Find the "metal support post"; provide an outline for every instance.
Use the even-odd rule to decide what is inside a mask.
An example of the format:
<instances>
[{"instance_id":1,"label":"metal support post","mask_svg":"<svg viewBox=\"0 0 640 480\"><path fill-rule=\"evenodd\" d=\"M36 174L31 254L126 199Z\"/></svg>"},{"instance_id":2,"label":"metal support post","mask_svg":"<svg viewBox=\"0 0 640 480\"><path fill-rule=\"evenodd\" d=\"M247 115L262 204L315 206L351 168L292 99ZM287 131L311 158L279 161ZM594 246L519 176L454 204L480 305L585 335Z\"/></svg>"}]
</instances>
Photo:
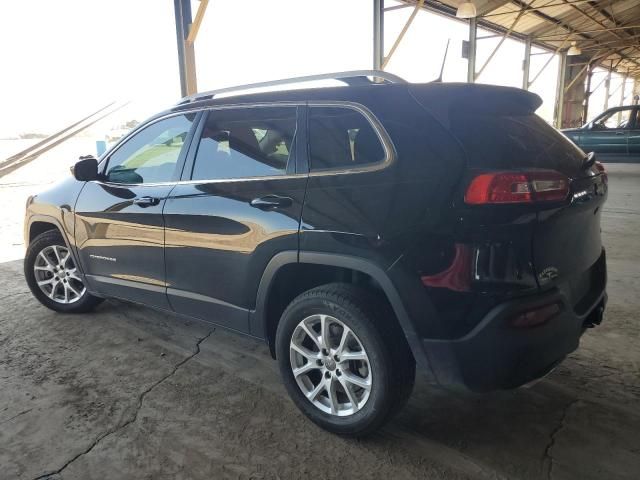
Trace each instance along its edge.
<instances>
[{"instance_id":1,"label":"metal support post","mask_svg":"<svg viewBox=\"0 0 640 480\"><path fill-rule=\"evenodd\" d=\"M188 26L191 22L191 17L185 18L185 12L183 0L174 0L174 9L177 43L179 72L181 91L181 97L188 96L185 53L185 40L187 37ZM187 0L188 10L190 15L190 4Z\"/></svg>"},{"instance_id":2,"label":"metal support post","mask_svg":"<svg viewBox=\"0 0 640 480\"><path fill-rule=\"evenodd\" d=\"M567 64L567 55L565 51L560 54L560 63L558 77L554 121L556 128L562 128L564 101L565 83Z\"/></svg>"},{"instance_id":3,"label":"metal support post","mask_svg":"<svg viewBox=\"0 0 640 480\"><path fill-rule=\"evenodd\" d=\"M523 64L523 76L522 87L524 90L528 90L529 86L530 65L531 55L531 48L532 44L531 37L527 36L525 43L525 48Z\"/></svg>"},{"instance_id":4,"label":"metal support post","mask_svg":"<svg viewBox=\"0 0 640 480\"><path fill-rule=\"evenodd\" d=\"M591 90L591 85L593 73L593 64L589 64L587 75L586 85L585 90L585 98L583 108L582 120L582 124L585 124L587 120Z\"/></svg>"},{"instance_id":5,"label":"metal support post","mask_svg":"<svg viewBox=\"0 0 640 480\"><path fill-rule=\"evenodd\" d=\"M621 91L620 96L619 105L617 106L623 106L625 97L626 87L628 76L628 74L625 74L622 79ZM618 114L617 122L619 125L622 119L622 112L621 110Z\"/></svg>"},{"instance_id":6,"label":"metal support post","mask_svg":"<svg viewBox=\"0 0 640 480\"><path fill-rule=\"evenodd\" d=\"M613 67L613 60L611 63L611 67L608 71L607 76L605 82L605 102L604 109L607 110L609 105L610 96L610 92L611 78Z\"/></svg>"},{"instance_id":7,"label":"metal support post","mask_svg":"<svg viewBox=\"0 0 640 480\"><path fill-rule=\"evenodd\" d=\"M382 68L384 53L384 0L374 0L373 3L374 8L373 15L373 68L378 71Z\"/></svg>"},{"instance_id":8,"label":"metal support post","mask_svg":"<svg viewBox=\"0 0 640 480\"><path fill-rule=\"evenodd\" d=\"M477 43L477 19L474 17L469 20L469 40L468 63L467 78L467 82L474 83L476 76L475 72Z\"/></svg>"}]
</instances>

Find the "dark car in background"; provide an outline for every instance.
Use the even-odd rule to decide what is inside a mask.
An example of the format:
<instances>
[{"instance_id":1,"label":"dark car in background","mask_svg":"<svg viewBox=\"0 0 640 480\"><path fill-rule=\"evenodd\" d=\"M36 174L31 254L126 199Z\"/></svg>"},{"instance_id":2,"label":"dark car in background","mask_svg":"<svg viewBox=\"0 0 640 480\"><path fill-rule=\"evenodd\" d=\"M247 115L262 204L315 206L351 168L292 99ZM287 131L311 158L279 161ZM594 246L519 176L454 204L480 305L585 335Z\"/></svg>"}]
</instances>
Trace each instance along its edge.
<instances>
[{"instance_id":1,"label":"dark car in background","mask_svg":"<svg viewBox=\"0 0 640 480\"><path fill-rule=\"evenodd\" d=\"M296 405L313 421L332 432L350 435L369 434L400 410L412 391L416 367L434 383L481 392L514 388L543 377L578 346L583 331L600 323L606 303L606 261L600 233L601 211L607 196L607 176L600 165L533 113L542 103L538 96L518 89L470 84L410 84L386 73L368 71L323 76L341 79L347 86L236 95L220 98L219 92L196 94L140 125L100 158L84 158L74 166L74 177L28 199L25 226L27 252L23 269L30 289L42 305L63 313L88 312L107 296L124 299L204 321L265 341L279 364L285 386Z\"/></svg>"},{"instance_id":2,"label":"dark car in background","mask_svg":"<svg viewBox=\"0 0 640 480\"><path fill-rule=\"evenodd\" d=\"M595 152L599 161L612 162L640 162L640 107L636 105L611 108L605 111L590 122L579 128L561 130L565 135L586 152Z\"/></svg>"}]
</instances>

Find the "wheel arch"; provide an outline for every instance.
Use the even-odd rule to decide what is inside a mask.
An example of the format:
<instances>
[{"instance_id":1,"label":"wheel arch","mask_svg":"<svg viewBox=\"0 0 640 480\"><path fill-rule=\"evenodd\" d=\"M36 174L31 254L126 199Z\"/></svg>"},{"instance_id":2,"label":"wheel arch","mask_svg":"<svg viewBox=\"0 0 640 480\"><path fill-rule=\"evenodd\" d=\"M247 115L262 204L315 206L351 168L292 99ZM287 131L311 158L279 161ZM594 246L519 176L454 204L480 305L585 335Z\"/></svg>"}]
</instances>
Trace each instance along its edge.
<instances>
[{"instance_id":1,"label":"wheel arch","mask_svg":"<svg viewBox=\"0 0 640 480\"><path fill-rule=\"evenodd\" d=\"M28 244L29 244L38 236L48 231L54 230L58 230L62 235L62 232L58 226L54 223L50 221L38 220L30 222L27 238Z\"/></svg>"},{"instance_id":2,"label":"wheel arch","mask_svg":"<svg viewBox=\"0 0 640 480\"><path fill-rule=\"evenodd\" d=\"M315 252L299 252L292 251L278 253L273 257L265 269L259 285L256 300L255 309L250 314L250 326L252 335L266 340L272 355L275 359L275 351L274 321L276 327L280 317L274 318L273 312L270 308L276 300L273 297L274 287L277 287L279 275L287 269L296 268L304 269L308 266L325 267L354 272L365 275L376 283L384 294L407 341L417 363L424 366L428 363L415 330L408 313L396 288L385 270L366 259L347 255ZM299 288L307 289L304 284Z\"/></svg>"},{"instance_id":3,"label":"wheel arch","mask_svg":"<svg viewBox=\"0 0 640 480\"><path fill-rule=\"evenodd\" d=\"M81 274L85 274L78 257L74 242L70 241L68 232L57 218L47 215L31 215L26 223L25 234L26 247L39 235L48 231L57 230L61 235L65 243L72 255L75 264L79 269Z\"/></svg>"}]
</instances>

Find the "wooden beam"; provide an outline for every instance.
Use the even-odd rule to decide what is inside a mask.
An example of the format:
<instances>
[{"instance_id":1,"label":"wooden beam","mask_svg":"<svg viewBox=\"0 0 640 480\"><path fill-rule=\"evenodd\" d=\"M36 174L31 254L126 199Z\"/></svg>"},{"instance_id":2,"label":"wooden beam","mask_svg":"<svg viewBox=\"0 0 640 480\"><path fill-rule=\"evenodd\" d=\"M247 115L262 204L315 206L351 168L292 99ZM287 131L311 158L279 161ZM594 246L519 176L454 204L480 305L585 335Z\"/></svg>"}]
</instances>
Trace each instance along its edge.
<instances>
[{"instance_id":1,"label":"wooden beam","mask_svg":"<svg viewBox=\"0 0 640 480\"><path fill-rule=\"evenodd\" d=\"M200 4L194 20L189 29L187 40L186 38L187 43L193 44L196 39L202 22L209 2L209 0L200 0Z\"/></svg>"},{"instance_id":2,"label":"wooden beam","mask_svg":"<svg viewBox=\"0 0 640 480\"><path fill-rule=\"evenodd\" d=\"M420 9L423 7L425 0L419 0L416 5L413 11L404 26L390 50L389 54L385 57L383 62L380 69L384 70L401 42L412 23Z\"/></svg>"},{"instance_id":3,"label":"wooden beam","mask_svg":"<svg viewBox=\"0 0 640 480\"><path fill-rule=\"evenodd\" d=\"M482 66L475 75L475 79L479 78L487 66L493 58L504 42L511 34L513 30L522 17L526 12L526 6L528 7L534 0L530 0L529 5L523 6L511 25L508 30L504 34L499 42L489 56Z\"/></svg>"},{"instance_id":4,"label":"wooden beam","mask_svg":"<svg viewBox=\"0 0 640 480\"><path fill-rule=\"evenodd\" d=\"M596 33L600 33L610 31L624 30L631 29L640 28L640 25L631 25L629 26L621 26L610 28L597 29L589 30L581 30L577 33L583 34ZM535 35L534 38L540 40L547 40L554 37L563 37L569 35L575 35L577 31L573 31L569 33L557 33L551 34Z\"/></svg>"},{"instance_id":5,"label":"wooden beam","mask_svg":"<svg viewBox=\"0 0 640 480\"><path fill-rule=\"evenodd\" d=\"M575 0L571 1L567 0L567 2L562 1L558 3L552 3L539 6L531 6L527 8L527 11L538 11L543 10L548 8L552 8L566 5L567 3L572 5L585 3L589 3L591 0ZM489 12L493 12L502 7L498 7L490 10L486 13L478 16L485 18L505 15L512 14L517 14L521 10L511 10L503 12L493 13Z\"/></svg>"},{"instance_id":6,"label":"wooden beam","mask_svg":"<svg viewBox=\"0 0 640 480\"><path fill-rule=\"evenodd\" d=\"M534 77L529 83L529 87L534 83L543 72L546 68L565 45L568 39L567 37L562 43L550 57Z\"/></svg>"},{"instance_id":7,"label":"wooden beam","mask_svg":"<svg viewBox=\"0 0 640 480\"><path fill-rule=\"evenodd\" d=\"M577 81L581 78L583 74L589 67L590 63L587 63L574 77L569 84L564 87L564 89L565 93L569 91Z\"/></svg>"}]
</instances>

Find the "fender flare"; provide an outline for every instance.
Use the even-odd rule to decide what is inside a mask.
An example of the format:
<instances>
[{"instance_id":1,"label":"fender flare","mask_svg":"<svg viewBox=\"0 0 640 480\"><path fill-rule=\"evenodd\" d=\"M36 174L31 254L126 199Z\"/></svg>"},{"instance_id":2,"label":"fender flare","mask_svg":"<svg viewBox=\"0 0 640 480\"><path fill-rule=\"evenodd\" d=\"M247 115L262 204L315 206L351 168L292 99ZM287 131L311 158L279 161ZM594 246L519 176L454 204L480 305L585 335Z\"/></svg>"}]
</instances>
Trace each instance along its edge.
<instances>
[{"instance_id":1,"label":"fender flare","mask_svg":"<svg viewBox=\"0 0 640 480\"><path fill-rule=\"evenodd\" d=\"M78 268L82 276L84 277L84 270L80 261L75 244L69 241L69 235L59 219L53 216L41 214L33 214L28 219L25 229L25 243L27 247L33 223L39 222L52 224L59 232L62 236L65 243L72 255L75 264Z\"/></svg>"},{"instance_id":2,"label":"fender flare","mask_svg":"<svg viewBox=\"0 0 640 480\"><path fill-rule=\"evenodd\" d=\"M429 363L420 340L396 287L392 282L387 272L371 261L363 258L340 254L313 252L302 252L289 251L276 254L267 265L264 272L259 285L256 300L256 309L250 312L251 335L264 338L272 349L273 339L269 339L267 333L267 318L266 313L269 294L272 286L273 280L280 269L286 265L291 263L325 265L346 268L367 274L377 282L383 290L392 307L417 363L430 373Z\"/></svg>"}]
</instances>

